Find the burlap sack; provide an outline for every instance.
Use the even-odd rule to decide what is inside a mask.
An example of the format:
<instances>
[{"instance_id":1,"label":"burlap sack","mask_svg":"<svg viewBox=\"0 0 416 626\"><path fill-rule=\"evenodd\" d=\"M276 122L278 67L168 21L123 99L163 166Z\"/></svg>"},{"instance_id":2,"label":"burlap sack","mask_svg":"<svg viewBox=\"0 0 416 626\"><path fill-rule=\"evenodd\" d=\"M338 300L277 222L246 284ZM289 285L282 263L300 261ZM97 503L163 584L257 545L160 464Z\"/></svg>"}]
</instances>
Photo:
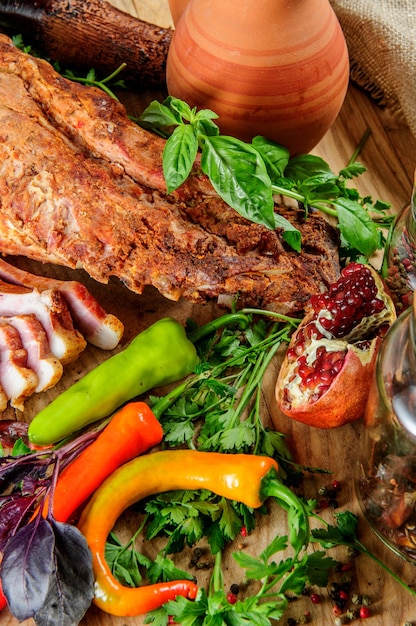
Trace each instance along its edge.
<instances>
[{"instance_id":1,"label":"burlap sack","mask_svg":"<svg viewBox=\"0 0 416 626\"><path fill-rule=\"evenodd\" d=\"M416 0L330 0L344 32L349 51L351 67L351 79L370 93L381 105L385 105L404 117L413 134L416 135Z\"/></svg>"}]
</instances>

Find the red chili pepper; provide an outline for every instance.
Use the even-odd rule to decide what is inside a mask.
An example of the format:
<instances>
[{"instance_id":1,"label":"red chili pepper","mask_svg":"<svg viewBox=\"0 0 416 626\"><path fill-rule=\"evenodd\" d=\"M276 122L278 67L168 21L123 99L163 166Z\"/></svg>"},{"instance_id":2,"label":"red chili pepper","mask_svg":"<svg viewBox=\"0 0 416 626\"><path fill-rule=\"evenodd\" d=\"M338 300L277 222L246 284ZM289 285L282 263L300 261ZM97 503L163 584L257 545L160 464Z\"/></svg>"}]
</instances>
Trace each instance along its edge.
<instances>
[{"instance_id":1,"label":"red chili pepper","mask_svg":"<svg viewBox=\"0 0 416 626\"><path fill-rule=\"evenodd\" d=\"M127 404L114 415L111 420L95 440L60 473L53 494L52 510L54 518L58 521L67 521L71 516L93 493L112 472L123 464L139 455L161 441L163 436L163 430L159 422L147 404L143 402L133 402ZM43 515L46 516L49 504L47 500L43 509Z\"/></svg>"},{"instance_id":2,"label":"red chili pepper","mask_svg":"<svg viewBox=\"0 0 416 626\"><path fill-rule=\"evenodd\" d=\"M0 581L0 611L2 611L7 605L7 600L4 594L3 593L1 583L1 578Z\"/></svg>"}]
</instances>

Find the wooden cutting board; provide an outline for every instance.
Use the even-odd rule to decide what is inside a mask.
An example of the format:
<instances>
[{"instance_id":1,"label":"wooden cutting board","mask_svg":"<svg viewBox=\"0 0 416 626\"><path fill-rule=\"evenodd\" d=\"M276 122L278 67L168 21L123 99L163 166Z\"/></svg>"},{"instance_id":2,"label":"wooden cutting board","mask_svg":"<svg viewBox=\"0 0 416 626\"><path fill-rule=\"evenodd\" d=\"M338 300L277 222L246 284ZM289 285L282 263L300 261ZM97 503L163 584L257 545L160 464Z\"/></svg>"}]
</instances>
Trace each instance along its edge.
<instances>
[{"instance_id":1,"label":"wooden cutting board","mask_svg":"<svg viewBox=\"0 0 416 626\"><path fill-rule=\"evenodd\" d=\"M395 212L409 202L416 159L416 142L405 125L388 111L380 108L352 84L341 112L331 129L313 152L322 156L336 172L347 163L367 128L372 132L359 157L368 170L357 183L361 193L390 202ZM343 485L339 497L339 507L360 513L354 492L353 478L357 449L364 424L359 422L331 431L319 431L291 421L278 413L274 401L274 386L279 365L277 358L269 369L264 381L262 411L266 422L273 416L290 443L300 463L329 469L333 477L318 475L305 477L305 494L312 498L317 497L319 488L335 478ZM115 280L105 287L89 279L86 274L18 259L18 264L36 273L65 278L74 278L83 281L108 311L117 315L125 323L126 331L120 347L126 345L132 337L160 317L170 315L183 322L190 316L203 323L220 313L214 303L198 306L183 302L174 303L165 299L152 289L148 289L140 296L131 293ZM416 618L416 602L367 557L357 557L351 573L353 590L369 596L372 600L370 626L399 625ZM62 381L51 391L32 398L27 404L23 418L29 420L47 403L90 369L110 355L90 346L78 360L66 368ZM229 549L241 548L255 554L275 536L286 532L285 514L272 506L271 514L263 519L257 531ZM110 0L115 6L138 17L165 27L172 25L167 0ZM360 539L409 584L416 584L416 569L394 555L377 540L363 518L359 518ZM334 624L332 608L327 592L323 591L321 604L315 605L306 597L294 602L282 623L286 623L288 616L298 617L310 610L313 625ZM119 618L108 615L92 607L82 622L82 626L138 626L144 624L144 617ZM126 98L126 103L131 113L138 114L151 99L161 99L165 94L153 92ZM136 528L138 523L136 516L130 513L121 519L118 527L123 537ZM226 583L239 582L240 574L228 558L225 571ZM6 609L0 615L0 626L16 626L17 622ZM182 554L177 561L181 567L189 568L189 554ZM143 546L143 550L152 557L157 553L157 544ZM345 560L345 550L333 550L333 557ZM198 574L198 582L205 585L208 574ZM13 410L9 409L1 417L15 418ZM326 512L327 519L331 521L331 512Z\"/></svg>"}]
</instances>

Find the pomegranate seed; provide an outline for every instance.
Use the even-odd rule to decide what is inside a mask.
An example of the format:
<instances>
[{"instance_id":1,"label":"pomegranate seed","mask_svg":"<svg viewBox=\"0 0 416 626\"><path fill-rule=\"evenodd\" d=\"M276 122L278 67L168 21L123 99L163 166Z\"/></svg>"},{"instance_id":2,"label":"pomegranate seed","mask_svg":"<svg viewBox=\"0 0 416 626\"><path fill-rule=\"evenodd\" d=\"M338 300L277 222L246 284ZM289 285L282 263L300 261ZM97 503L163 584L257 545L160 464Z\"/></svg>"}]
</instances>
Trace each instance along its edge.
<instances>
[{"instance_id":1,"label":"pomegranate seed","mask_svg":"<svg viewBox=\"0 0 416 626\"><path fill-rule=\"evenodd\" d=\"M227 599L228 603L233 605L236 604L237 600L237 596L234 593L230 592L227 595Z\"/></svg>"},{"instance_id":2,"label":"pomegranate seed","mask_svg":"<svg viewBox=\"0 0 416 626\"><path fill-rule=\"evenodd\" d=\"M371 616L371 612L369 608L365 606L361 606L363 607L360 607L360 613L359 611L360 618L365 619L370 617Z\"/></svg>"},{"instance_id":3,"label":"pomegranate seed","mask_svg":"<svg viewBox=\"0 0 416 626\"><path fill-rule=\"evenodd\" d=\"M312 593L310 597L312 603L315 604L320 604L321 600L321 596L320 595L316 593Z\"/></svg>"}]
</instances>

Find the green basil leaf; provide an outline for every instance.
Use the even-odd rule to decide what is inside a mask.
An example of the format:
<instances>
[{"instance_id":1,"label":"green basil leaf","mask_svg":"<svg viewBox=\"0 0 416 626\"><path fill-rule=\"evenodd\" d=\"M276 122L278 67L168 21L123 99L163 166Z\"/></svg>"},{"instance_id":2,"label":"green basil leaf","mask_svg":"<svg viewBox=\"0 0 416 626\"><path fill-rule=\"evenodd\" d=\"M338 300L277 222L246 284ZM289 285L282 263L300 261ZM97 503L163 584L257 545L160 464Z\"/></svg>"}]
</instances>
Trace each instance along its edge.
<instances>
[{"instance_id":1,"label":"green basil leaf","mask_svg":"<svg viewBox=\"0 0 416 626\"><path fill-rule=\"evenodd\" d=\"M219 136L215 137L206 137L202 148L201 161L201 169L209 178L214 188L224 201L237 211L241 215L254 222L265 226L270 229L275 228L274 205L271 184L264 161L253 147L237 139L226 136Z\"/></svg>"},{"instance_id":2,"label":"green basil leaf","mask_svg":"<svg viewBox=\"0 0 416 626\"><path fill-rule=\"evenodd\" d=\"M288 220L279 214L275 213L275 228L283 228L283 238L286 243L296 251L299 252L301 251L301 235L300 231L293 226Z\"/></svg>"},{"instance_id":3,"label":"green basil leaf","mask_svg":"<svg viewBox=\"0 0 416 626\"><path fill-rule=\"evenodd\" d=\"M283 146L279 145L272 141L262 136L257 136L252 139L252 144L262 157L265 162L269 175L272 181L273 182L283 176L285 169L289 161L290 155L289 150Z\"/></svg>"},{"instance_id":4,"label":"green basil leaf","mask_svg":"<svg viewBox=\"0 0 416 626\"><path fill-rule=\"evenodd\" d=\"M163 153L163 171L166 183L168 194L176 189L188 178L197 154L198 148L197 140L192 126L188 124L182 124L177 126L171 136L167 139Z\"/></svg>"},{"instance_id":5,"label":"green basil leaf","mask_svg":"<svg viewBox=\"0 0 416 626\"><path fill-rule=\"evenodd\" d=\"M219 136L219 129L217 125L211 120L213 119L203 117L199 118L199 113L195 119L193 123L194 131L197 138L202 138L208 136Z\"/></svg>"},{"instance_id":6,"label":"green basil leaf","mask_svg":"<svg viewBox=\"0 0 416 626\"><path fill-rule=\"evenodd\" d=\"M368 257L372 255L377 249L379 245L380 239L376 224L372 220L367 211L358 203L345 198L339 198L334 204L337 210L340 230L342 235L349 245Z\"/></svg>"},{"instance_id":7,"label":"green basil leaf","mask_svg":"<svg viewBox=\"0 0 416 626\"><path fill-rule=\"evenodd\" d=\"M172 96L168 96L164 101L163 104L171 110L179 120L186 120L189 122L193 120L196 113L196 109L191 109L190 105L180 99L176 98Z\"/></svg>"},{"instance_id":8,"label":"green basil leaf","mask_svg":"<svg viewBox=\"0 0 416 626\"><path fill-rule=\"evenodd\" d=\"M146 108L138 119L139 123L146 128L155 128L175 126L181 123L181 118L167 106L156 101L152 101L147 108Z\"/></svg>"},{"instance_id":9,"label":"green basil leaf","mask_svg":"<svg viewBox=\"0 0 416 626\"><path fill-rule=\"evenodd\" d=\"M337 178L332 172L324 172L309 177L304 179L301 183L300 188L302 190L317 190L329 184L332 184L336 192L339 192L339 188L336 184Z\"/></svg>"},{"instance_id":10,"label":"green basil leaf","mask_svg":"<svg viewBox=\"0 0 416 626\"><path fill-rule=\"evenodd\" d=\"M204 120L209 120L218 119L218 114L209 109L200 109L196 114L194 119L197 121Z\"/></svg>"},{"instance_id":11,"label":"green basil leaf","mask_svg":"<svg viewBox=\"0 0 416 626\"><path fill-rule=\"evenodd\" d=\"M315 155L308 154L306 155L299 155L291 158L285 171L285 176L301 182L307 178L320 174L331 173L332 172L329 166L322 158Z\"/></svg>"}]
</instances>

